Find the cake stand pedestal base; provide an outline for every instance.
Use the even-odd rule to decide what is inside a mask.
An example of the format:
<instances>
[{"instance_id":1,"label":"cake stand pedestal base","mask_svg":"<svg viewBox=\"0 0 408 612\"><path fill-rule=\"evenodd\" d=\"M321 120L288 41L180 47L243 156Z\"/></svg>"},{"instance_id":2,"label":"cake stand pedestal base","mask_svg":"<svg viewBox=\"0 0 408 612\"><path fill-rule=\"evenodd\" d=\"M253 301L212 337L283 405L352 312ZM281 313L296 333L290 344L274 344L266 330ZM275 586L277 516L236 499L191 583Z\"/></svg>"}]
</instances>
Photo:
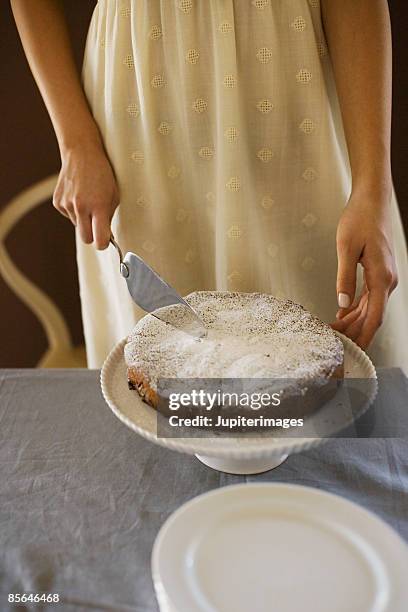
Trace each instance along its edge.
<instances>
[{"instance_id":1,"label":"cake stand pedestal base","mask_svg":"<svg viewBox=\"0 0 408 612\"><path fill-rule=\"evenodd\" d=\"M207 456L196 454L197 459L210 468L223 472L240 475L244 475L257 474L268 471L277 467L283 463L287 459L288 455L287 454L258 459L243 459L221 458Z\"/></svg>"}]
</instances>

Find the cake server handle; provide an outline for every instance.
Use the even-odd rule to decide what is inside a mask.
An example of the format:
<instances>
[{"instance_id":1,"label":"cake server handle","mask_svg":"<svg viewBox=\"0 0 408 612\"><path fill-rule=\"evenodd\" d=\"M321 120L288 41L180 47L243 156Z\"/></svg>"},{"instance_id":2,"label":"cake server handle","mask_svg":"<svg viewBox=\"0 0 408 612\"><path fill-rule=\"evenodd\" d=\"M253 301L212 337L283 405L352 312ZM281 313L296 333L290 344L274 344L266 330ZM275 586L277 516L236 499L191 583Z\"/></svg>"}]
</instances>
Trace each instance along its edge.
<instances>
[{"instance_id":1,"label":"cake server handle","mask_svg":"<svg viewBox=\"0 0 408 612\"><path fill-rule=\"evenodd\" d=\"M114 246L118 253L120 262L120 272L123 277L126 278L129 276L129 271L128 266L124 263L123 258L122 250L121 249L114 237L112 233L110 236L110 243Z\"/></svg>"}]
</instances>

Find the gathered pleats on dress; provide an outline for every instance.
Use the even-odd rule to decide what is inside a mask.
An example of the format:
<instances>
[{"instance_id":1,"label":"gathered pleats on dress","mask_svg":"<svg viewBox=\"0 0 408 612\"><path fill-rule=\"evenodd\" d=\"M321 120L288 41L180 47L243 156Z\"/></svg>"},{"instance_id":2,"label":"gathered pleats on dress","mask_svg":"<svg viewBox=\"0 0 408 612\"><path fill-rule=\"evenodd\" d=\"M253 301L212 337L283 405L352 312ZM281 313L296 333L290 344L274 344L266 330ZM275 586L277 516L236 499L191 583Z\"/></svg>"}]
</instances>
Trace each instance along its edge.
<instances>
[{"instance_id":1,"label":"gathered pleats on dress","mask_svg":"<svg viewBox=\"0 0 408 612\"><path fill-rule=\"evenodd\" d=\"M336 313L336 226L350 191L350 175L343 131L318 0L99 0L89 30L83 72L85 90L119 183L121 202L113 220L113 230L123 250L134 250L184 295L198 289L266 292L297 301L329 323ZM118 257L112 246L102 253L77 241L82 309L89 367L99 367L114 344L129 332L142 313L132 302L118 268ZM385 323L372 350L378 365L408 365L408 324L402 305L408 303L406 247L395 200L393 204L397 258L402 282L392 298Z\"/></svg>"}]
</instances>

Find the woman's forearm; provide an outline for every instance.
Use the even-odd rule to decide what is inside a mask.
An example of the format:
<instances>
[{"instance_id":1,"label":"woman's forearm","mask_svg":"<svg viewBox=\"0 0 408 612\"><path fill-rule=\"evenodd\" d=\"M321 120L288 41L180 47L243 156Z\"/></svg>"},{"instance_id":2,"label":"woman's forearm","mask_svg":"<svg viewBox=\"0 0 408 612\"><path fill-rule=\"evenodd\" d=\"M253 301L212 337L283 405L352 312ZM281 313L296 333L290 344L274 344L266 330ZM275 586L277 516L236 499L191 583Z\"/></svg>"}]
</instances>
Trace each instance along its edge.
<instances>
[{"instance_id":1,"label":"woman's forearm","mask_svg":"<svg viewBox=\"0 0 408 612\"><path fill-rule=\"evenodd\" d=\"M11 0L11 5L26 56L52 121L61 151L63 152L79 145L84 141L89 142L100 143L99 131L94 121L86 100L74 60L62 7L59 0Z\"/></svg>"},{"instance_id":2,"label":"woman's forearm","mask_svg":"<svg viewBox=\"0 0 408 612\"><path fill-rule=\"evenodd\" d=\"M392 183L390 161L391 93L391 68L392 58L390 23L387 0L321 0L324 27L331 57L343 120L351 167L353 190L360 190L390 192Z\"/></svg>"},{"instance_id":3,"label":"woman's forearm","mask_svg":"<svg viewBox=\"0 0 408 612\"><path fill-rule=\"evenodd\" d=\"M338 223L336 239L338 261L337 288L339 309L334 327L347 335L364 349L369 345L382 322L388 299L397 284L397 275L393 254L390 206L392 185L390 151L391 111L391 67L392 60L390 23L387 0L321 0L323 21L331 56L349 155L352 179L352 192ZM364 272L364 284L360 295L355 296L358 264L362 265Z\"/></svg>"},{"instance_id":4,"label":"woman's forearm","mask_svg":"<svg viewBox=\"0 0 408 612\"><path fill-rule=\"evenodd\" d=\"M112 167L106 155L98 128L89 108L75 64L60 0L11 0L11 4L24 49L29 63L51 118L57 137L61 153L62 166L53 198L54 207L76 225L83 241L87 243L93 242L97 248L104 249L109 245L111 220L119 201L119 193Z\"/></svg>"}]
</instances>

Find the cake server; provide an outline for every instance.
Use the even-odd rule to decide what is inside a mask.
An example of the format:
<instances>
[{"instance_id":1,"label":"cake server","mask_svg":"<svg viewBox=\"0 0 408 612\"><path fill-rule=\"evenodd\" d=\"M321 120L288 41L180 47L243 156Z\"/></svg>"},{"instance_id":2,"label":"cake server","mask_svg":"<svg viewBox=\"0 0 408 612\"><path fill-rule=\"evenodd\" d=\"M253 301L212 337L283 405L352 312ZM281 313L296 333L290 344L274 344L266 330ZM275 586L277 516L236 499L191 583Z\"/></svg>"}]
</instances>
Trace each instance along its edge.
<instances>
[{"instance_id":1,"label":"cake server","mask_svg":"<svg viewBox=\"0 0 408 612\"><path fill-rule=\"evenodd\" d=\"M140 257L134 253L128 252L123 256L120 248L113 235L111 235L110 242L116 249L119 255L120 263L120 274L125 278L129 292L134 302L141 308L166 324L170 324L194 336L201 337L206 336L206 328L200 317L187 301L185 300ZM165 307L175 305L181 307L170 311L159 311Z\"/></svg>"}]
</instances>

